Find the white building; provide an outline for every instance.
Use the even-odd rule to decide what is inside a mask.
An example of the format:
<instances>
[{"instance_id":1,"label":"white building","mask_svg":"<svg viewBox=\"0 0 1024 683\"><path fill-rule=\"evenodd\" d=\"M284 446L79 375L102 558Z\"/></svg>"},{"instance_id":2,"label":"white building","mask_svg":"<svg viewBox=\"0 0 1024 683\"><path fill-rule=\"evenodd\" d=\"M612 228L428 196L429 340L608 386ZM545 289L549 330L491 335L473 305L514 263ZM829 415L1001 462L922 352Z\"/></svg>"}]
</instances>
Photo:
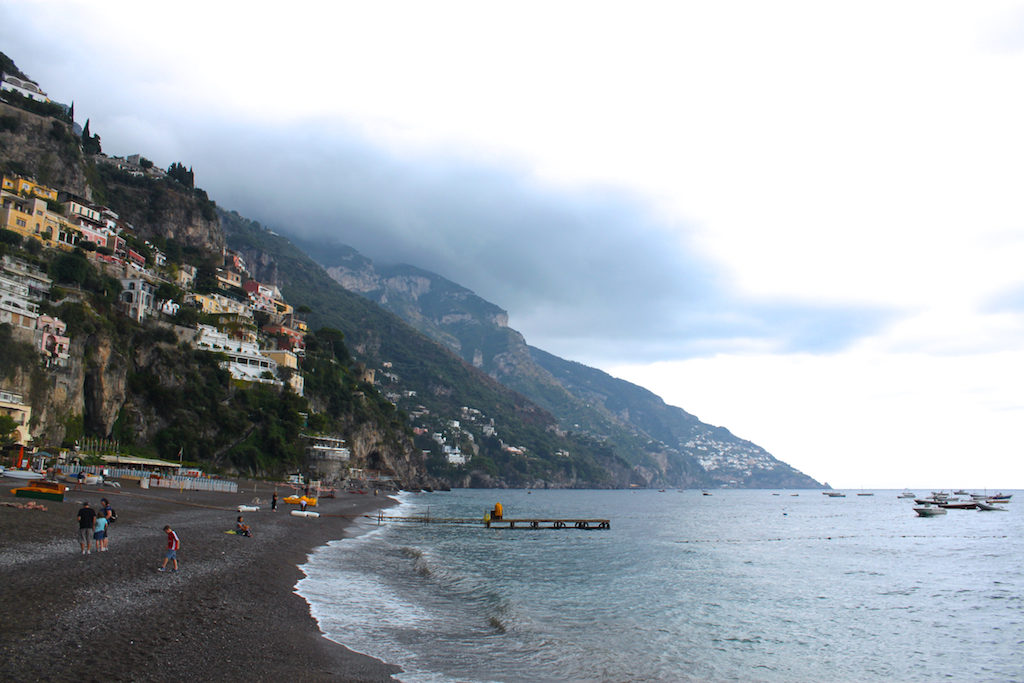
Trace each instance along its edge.
<instances>
[{"instance_id":1,"label":"white building","mask_svg":"<svg viewBox=\"0 0 1024 683\"><path fill-rule=\"evenodd\" d=\"M125 306L128 316L140 323L156 312L155 286L143 278L127 278L120 280L122 288L120 300Z\"/></svg>"},{"instance_id":2,"label":"white building","mask_svg":"<svg viewBox=\"0 0 1024 683\"><path fill-rule=\"evenodd\" d=\"M42 91L36 83L6 73L2 73L2 82L0 82L0 90L15 92L39 102L45 103L50 101L45 92Z\"/></svg>"},{"instance_id":3,"label":"white building","mask_svg":"<svg viewBox=\"0 0 1024 683\"><path fill-rule=\"evenodd\" d=\"M277 362L261 353L258 343L234 339L212 327L207 325L199 325L196 347L226 354L229 358L221 365L229 370L234 379L271 384L280 386L284 383L277 379ZM268 372L271 377L265 377Z\"/></svg>"},{"instance_id":4,"label":"white building","mask_svg":"<svg viewBox=\"0 0 1024 683\"><path fill-rule=\"evenodd\" d=\"M306 453L310 466L326 479L337 479L350 460L351 452L342 438L318 435L304 435L308 442Z\"/></svg>"}]
</instances>

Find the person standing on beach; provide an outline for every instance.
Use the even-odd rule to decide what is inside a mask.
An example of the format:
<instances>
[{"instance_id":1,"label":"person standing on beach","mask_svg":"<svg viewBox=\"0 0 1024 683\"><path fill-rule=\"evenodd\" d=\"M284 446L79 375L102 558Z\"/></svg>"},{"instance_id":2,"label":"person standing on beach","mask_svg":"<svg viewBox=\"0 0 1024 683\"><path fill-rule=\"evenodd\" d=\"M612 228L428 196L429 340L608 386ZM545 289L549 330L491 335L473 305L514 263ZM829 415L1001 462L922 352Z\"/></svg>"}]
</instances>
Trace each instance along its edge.
<instances>
[{"instance_id":1,"label":"person standing on beach","mask_svg":"<svg viewBox=\"0 0 1024 683\"><path fill-rule=\"evenodd\" d=\"M276 512L278 496L276 491L274 491L272 497L271 503L271 507L272 511Z\"/></svg>"},{"instance_id":2,"label":"person standing on beach","mask_svg":"<svg viewBox=\"0 0 1024 683\"><path fill-rule=\"evenodd\" d=\"M76 490L83 490L83 484L85 480L85 475L84 471L79 471L76 478Z\"/></svg>"},{"instance_id":3,"label":"person standing on beach","mask_svg":"<svg viewBox=\"0 0 1024 683\"><path fill-rule=\"evenodd\" d=\"M107 550L106 543L106 531L108 523L108 519L104 515L100 515L95 518L94 525L93 536L95 547L97 552L103 552Z\"/></svg>"},{"instance_id":4,"label":"person standing on beach","mask_svg":"<svg viewBox=\"0 0 1024 683\"><path fill-rule=\"evenodd\" d=\"M114 515L113 510L107 498L101 498L101 507L98 515L106 520L103 549L105 552L108 548L109 540L110 525L114 520Z\"/></svg>"},{"instance_id":5,"label":"person standing on beach","mask_svg":"<svg viewBox=\"0 0 1024 683\"><path fill-rule=\"evenodd\" d=\"M178 565L176 553L180 546L179 538L169 525L166 525L163 530L167 533L167 548L164 560L162 566L158 568L158 571L164 572L169 559L172 561L172 572L178 572Z\"/></svg>"},{"instance_id":6,"label":"person standing on beach","mask_svg":"<svg viewBox=\"0 0 1024 683\"><path fill-rule=\"evenodd\" d=\"M89 548L91 543L95 525L96 515L95 511L90 508L87 501L82 501L82 507L78 512L77 519L79 523L79 537L81 548L81 553L85 555L89 554Z\"/></svg>"}]
</instances>

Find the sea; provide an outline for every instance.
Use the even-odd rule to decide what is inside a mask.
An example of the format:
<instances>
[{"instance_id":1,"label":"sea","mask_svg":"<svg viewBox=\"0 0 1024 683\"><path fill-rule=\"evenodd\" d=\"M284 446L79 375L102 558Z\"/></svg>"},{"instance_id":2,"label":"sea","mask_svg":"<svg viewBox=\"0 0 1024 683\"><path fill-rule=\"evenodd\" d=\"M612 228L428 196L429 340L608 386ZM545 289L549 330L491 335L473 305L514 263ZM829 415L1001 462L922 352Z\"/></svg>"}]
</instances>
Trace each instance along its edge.
<instances>
[{"instance_id":1,"label":"sea","mask_svg":"<svg viewBox=\"0 0 1024 683\"><path fill-rule=\"evenodd\" d=\"M363 521L357 534L315 550L302 568L306 576L297 585L326 636L350 648L403 667L397 679L408 682L491 681L932 681L937 680L1024 681L1024 502L1018 493L1002 512L960 511L928 519L915 516L912 500L897 498L898 490L848 491L845 498L829 498L819 491L717 490L609 490L487 490L398 494L399 505L384 511L389 516L479 519L499 501L507 518L609 518L610 530L502 529L444 524Z\"/></svg>"}]
</instances>

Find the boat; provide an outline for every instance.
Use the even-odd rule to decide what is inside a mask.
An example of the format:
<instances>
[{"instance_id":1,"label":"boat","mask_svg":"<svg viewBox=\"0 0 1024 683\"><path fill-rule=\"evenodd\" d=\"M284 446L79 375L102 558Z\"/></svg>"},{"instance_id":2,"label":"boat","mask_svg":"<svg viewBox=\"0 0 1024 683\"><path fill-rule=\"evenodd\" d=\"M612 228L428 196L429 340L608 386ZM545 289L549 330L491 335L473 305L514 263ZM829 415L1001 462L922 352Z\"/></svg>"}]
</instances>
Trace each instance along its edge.
<instances>
[{"instance_id":1,"label":"boat","mask_svg":"<svg viewBox=\"0 0 1024 683\"><path fill-rule=\"evenodd\" d=\"M304 501L305 501L307 505L315 507L318 503L318 499L316 497L300 496L293 495L283 498L283 502L288 504L299 505Z\"/></svg>"},{"instance_id":2,"label":"boat","mask_svg":"<svg viewBox=\"0 0 1024 683\"><path fill-rule=\"evenodd\" d=\"M966 491L962 489L958 490L953 491L953 495L968 495L970 494Z\"/></svg>"},{"instance_id":3,"label":"boat","mask_svg":"<svg viewBox=\"0 0 1024 683\"><path fill-rule=\"evenodd\" d=\"M977 509L977 501L964 501L952 500L945 502L939 503L939 507L947 509Z\"/></svg>"},{"instance_id":4,"label":"boat","mask_svg":"<svg viewBox=\"0 0 1024 683\"><path fill-rule=\"evenodd\" d=\"M40 480L44 478L44 474L32 470L18 469L14 469L12 470L5 470L3 473L4 476L16 479L25 480Z\"/></svg>"},{"instance_id":5,"label":"boat","mask_svg":"<svg viewBox=\"0 0 1024 683\"><path fill-rule=\"evenodd\" d=\"M986 500L990 502L1008 503L1012 497L1012 494L1007 494L999 493L993 496L989 496Z\"/></svg>"},{"instance_id":6,"label":"boat","mask_svg":"<svg viewBox=\"0 0 1024 683\"><path fill-rule=\"evenodd\" d=\"M831 498L836 498L845 497L844 493L837 491L824 491L823 494Z\"/></svg>"},{"instance_id":7,"label":"boat","mask_svg":"<svg viewBox=\"0 0 1024 683\"><path fill-rule=\"evenodd\" d=\"M948 514L946 508L937 507L933 507L929 505L925 505L920 507L913 507L914 511L921 517L928 517Z\"/></svg>"},{"instance_id":8,"label":"boat","mask_svg":"<svg viewBox=\"0 0 1024 683\"><path fill-rule=\"evenodd\" d=\"M979 511L1006 511L1006 508L995 505L985 501L976 501L977 507Z\"/></svg>"},{"instance_id":9,"label":"boat","mask_svg":"<svg viewBox=\"0 0 1024 683\"><path fill-rule=\"evenodd\" d=\"M14 496L50 500L63 502L67 488L65 485L56 482L41 480L35 480L26 486L13 489Z\"/></svg>"},{"instance_id":10,"label":"boat","mask_svg":"<svg viewBox=\"0 0 1024 683\"><path fill-rule=\"evenodd\" d=\"M874 496L874 493L870 492L861 492L856 494L858 495L856 496L864 496L862 497Z\"/></svg>"},{"instance_id":11,"label":"boat","mask_svg":"<svg viewBox=\"0 0 1024 683\"><path fill-rule=\"evenodd\" d=\"M916 498L916 494L908 490L905 490L897 496L900 499L912 499Z\"/></svg>"}]
</instances>

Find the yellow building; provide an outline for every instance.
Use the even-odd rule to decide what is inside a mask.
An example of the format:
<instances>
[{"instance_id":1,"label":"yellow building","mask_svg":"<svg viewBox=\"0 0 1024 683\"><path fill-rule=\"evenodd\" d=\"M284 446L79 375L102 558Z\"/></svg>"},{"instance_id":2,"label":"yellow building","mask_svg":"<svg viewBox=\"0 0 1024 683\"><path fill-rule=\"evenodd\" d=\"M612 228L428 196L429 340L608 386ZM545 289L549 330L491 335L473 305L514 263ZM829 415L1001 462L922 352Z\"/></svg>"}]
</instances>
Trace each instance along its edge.
<instances>
[{"instance_id":1,"label":"yellow building","mask_svg":"<svg viewBox=\"0 0 1024 683\"><path fill-rule=\"evenodd\" d=\"M57 201L59 193L55 190L27 179L16 176L12 177L4 175L2 181L2 189L19 195L35 196L45 200Z\"/></svg>"},{"instance_id":2,"label":"yellow building","mask_svg":"<svg viewBox=\"0 0 1024 683\"><path fill-rule=\"evenodd\" d=\"M4 190L0 195L0 228L13 231L23 236L35 237L48 246L68 251L73 250L81 236L80 230L74 226L62 215L49 211L45 200L35 197L27 197ZM5 184L9 179L4 177Z\"/></svg>"},{"instance_id":3,"label":"yellow building","mask_svg":"<svg viewBox=\"0 0 1024 683\"><path fill-rule=\"evenodd\" d=\"M0 414L10 416L18 426L14 432L16 443L27 445L31 440L29 429L31 417L31 406L25 403L22 395L0 389Z\"/></svg>"},{"instance_id":4,"label":"yellow building","mask_svg":"<svg viewBox=\"0 0 1024 683\"><path fill-rule=\"evenodd\" d=\"M218 294L212 293L200 294L202 293L192 293L186 296L186 302L194 305L201 309L203 313L214 314L233 314L245 317L252 317L252 312L248 305Z\"/></svg>"}]
</instances>

